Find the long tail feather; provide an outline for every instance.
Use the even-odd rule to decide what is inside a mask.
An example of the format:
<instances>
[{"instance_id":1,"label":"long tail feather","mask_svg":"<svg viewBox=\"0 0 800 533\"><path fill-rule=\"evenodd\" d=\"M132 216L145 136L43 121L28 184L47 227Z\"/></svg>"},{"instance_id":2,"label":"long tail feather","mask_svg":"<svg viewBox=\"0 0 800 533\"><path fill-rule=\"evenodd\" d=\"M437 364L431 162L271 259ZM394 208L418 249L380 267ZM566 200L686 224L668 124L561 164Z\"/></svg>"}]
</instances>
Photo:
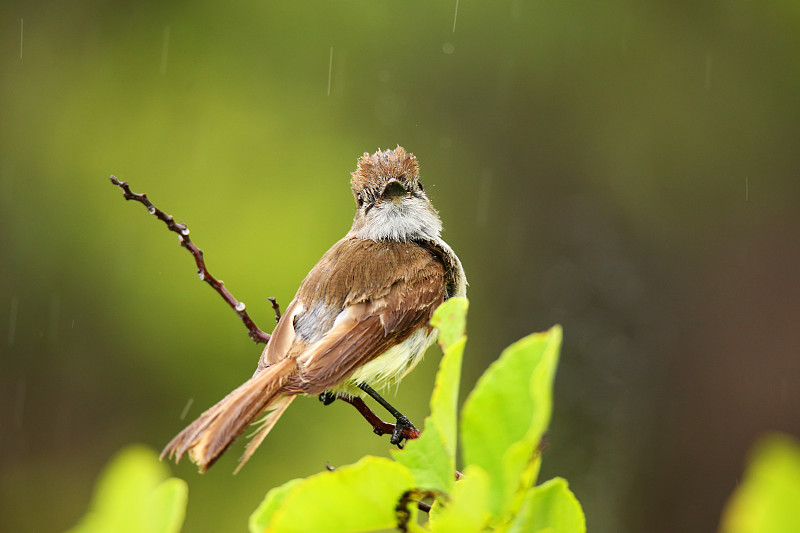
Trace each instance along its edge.
<instances>
[{"instance_id":1,"label":"long tail feather","mask_svg":"<svg viewBox=\"0 0 800 533\"><path fill-rule=\"evenodd\" d=\"M291 401L286 401L287 397L280 394L280 389L297 370L295 359L285 359L259 372L206 411L202 415L170 441L161 453L161 459L167 456L179 461L186 452L191 461L198 465L200 472L205 472L264 410L275 409L264 419L269 421L268 432ZM257 444L251 450L249 446L239 467L255 450ZM262 435L263 427L257 437L258 445L266 435ZM279 413L276 417L270 418L274 413Z\"/></svg>"},{"instance_id":2,"label":"long tail feather","mask_svg":"<svg viewBox=\"0 0 800 533\"><path fill-rule=\"evenodd\" d=\"M237 467L234 472L235 475L239 471L249 459L273 428L275 424L295 398L296 396L283 395L269 405L270 412L257 424L259 426L256 432L251 436Z\"/></svg>"}]
</instances>

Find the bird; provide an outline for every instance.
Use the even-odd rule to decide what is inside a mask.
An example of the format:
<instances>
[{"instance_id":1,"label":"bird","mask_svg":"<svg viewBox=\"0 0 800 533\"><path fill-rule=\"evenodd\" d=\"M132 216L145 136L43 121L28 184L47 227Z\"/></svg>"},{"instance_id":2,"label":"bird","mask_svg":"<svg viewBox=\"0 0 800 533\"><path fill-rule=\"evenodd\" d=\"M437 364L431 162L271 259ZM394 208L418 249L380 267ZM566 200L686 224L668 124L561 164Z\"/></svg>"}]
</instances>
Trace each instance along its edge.
<instances>
[{"instance_id":1,"label":"bird","mask_svg":"<svg viewBox=\"0 0 800 533\"><path fill-rule=\"evenodd\" d=\"M179 461L184 454L204 473L252 423L256 429L239 461L236 472L246 463L291 403L298 395L317 396L326 404L339 397L360 408L365 397L372 396L396 418L389 442L400 446L403 439L420 434L409 420L381 397L379 392L395 385L415 367L439 333L429 322L434 310L446 300L466 295L467 279L458 256L441 237L442 221L421 184L417 158L398 145L396 149L363 154L349 180L357 207L351 230L325 253L301 283L296 294L280 318L260 358L254 375L202 414L168 443L160 456Z\"/></svg>"}]
</instances>

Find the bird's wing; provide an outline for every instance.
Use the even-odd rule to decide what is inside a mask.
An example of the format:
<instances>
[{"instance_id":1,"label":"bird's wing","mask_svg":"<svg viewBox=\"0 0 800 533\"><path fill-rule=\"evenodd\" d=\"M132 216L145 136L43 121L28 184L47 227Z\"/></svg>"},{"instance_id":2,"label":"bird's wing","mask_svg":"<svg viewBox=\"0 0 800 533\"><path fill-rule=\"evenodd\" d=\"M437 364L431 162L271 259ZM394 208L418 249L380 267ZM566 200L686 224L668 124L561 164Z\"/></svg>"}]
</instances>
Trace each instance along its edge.
<instances>
[{"instance_id":1,"label":"bird's wing","mask_svg":"<svg viewBox=\"0 0 800 533\"><path fill-rule=\"evenodd\" d=\"M426 274L414 278L398 280L391 288L388 295L380 299L350 305L338 316L333 328L320 340L308 346L298 357L298 378L305 394L316 394L342 383L353 371L377 357L393 346L402 342L421 327L426 327L434 310L443 300L444 273L440 263L434 261Z\"/></svg>"},{"instance_id":2,"label":"bird's wing","mask_svg":"<svg viewBox=\"0 0 800 533\"><path fill-rule=\"evenodd\" d=\"M434 310L445 299L445 268L440 258L425 247L415 243L380 242L344 238L327 253L305 279L287 313L294 313L293 317L283 317L270 342L284 343L291 337L291 345L285 350L265 351L267 362L274 362L284 357L296 357L299 371L295 380L283 388L286 393L318 394L340 384L355 370L404 340L421 327L426 326Z\"/></svg>"}]
</instances>

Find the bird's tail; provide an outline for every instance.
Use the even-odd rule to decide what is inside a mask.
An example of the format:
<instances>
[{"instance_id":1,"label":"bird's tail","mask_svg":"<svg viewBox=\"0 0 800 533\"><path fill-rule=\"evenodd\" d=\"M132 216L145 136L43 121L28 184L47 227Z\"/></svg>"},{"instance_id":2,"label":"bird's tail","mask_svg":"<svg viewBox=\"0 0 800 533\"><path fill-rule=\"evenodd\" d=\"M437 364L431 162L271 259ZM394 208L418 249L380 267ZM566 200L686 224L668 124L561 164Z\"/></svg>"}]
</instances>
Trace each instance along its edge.
<instances>
[{"instance_id":1,"label":"bird's tail","mask_svg":"<svg viewBox=\"0 0 800 533\"><path fill-rule=\"evenodd\" d=\"M296 361L292 358L288 358L263 369L208 410L171 440L161 453L161 457L175 458L177 463L187 451L191 461L197 464L201 473L206 471L246 429L263 412L269 410L255 436L248 445L236 471L242 467L265 437L294 398L294 396L281 394L281 389L297 370Z\"/></svg>"}]
</instances>

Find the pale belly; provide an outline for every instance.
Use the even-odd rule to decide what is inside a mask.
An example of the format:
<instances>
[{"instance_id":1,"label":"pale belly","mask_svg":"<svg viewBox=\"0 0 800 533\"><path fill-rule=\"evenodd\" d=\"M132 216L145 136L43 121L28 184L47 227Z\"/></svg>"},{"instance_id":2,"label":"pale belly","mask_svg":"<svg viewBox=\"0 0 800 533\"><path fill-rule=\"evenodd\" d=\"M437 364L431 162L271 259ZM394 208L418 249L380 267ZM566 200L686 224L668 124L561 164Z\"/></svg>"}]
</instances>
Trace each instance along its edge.
<instances>
[{"instance_id":1,"label":"pale belly","mask_svg":"<svg viewBox=\"0 0 800 533\"><path fill-rule=\"evenodd\" d=\"M364 383L377 390L386 389L398 383L419 363L428 347L438 338L438 330L422 327L401 343L391 348L373 360L357 369L348 380L334 390L355 396L365 396L364 392L357 387L357 383Z\"/></svg>"}]
</instances>

